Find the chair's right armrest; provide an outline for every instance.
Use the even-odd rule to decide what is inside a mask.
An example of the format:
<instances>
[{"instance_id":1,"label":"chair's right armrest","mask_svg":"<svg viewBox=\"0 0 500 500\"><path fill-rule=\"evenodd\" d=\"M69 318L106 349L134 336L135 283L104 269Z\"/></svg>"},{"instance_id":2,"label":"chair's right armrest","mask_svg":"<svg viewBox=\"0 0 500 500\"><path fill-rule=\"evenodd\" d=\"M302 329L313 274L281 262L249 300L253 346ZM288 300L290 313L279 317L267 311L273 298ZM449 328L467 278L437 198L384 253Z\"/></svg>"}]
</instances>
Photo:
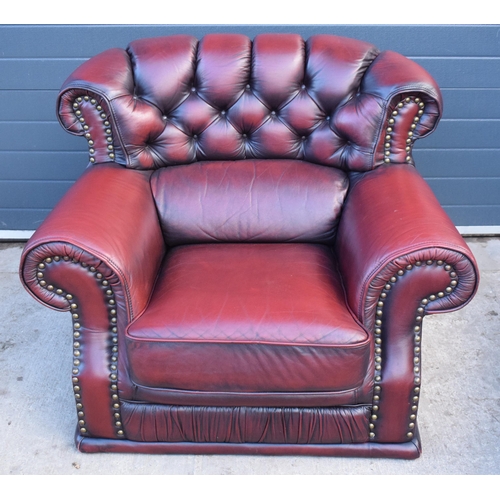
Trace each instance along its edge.
<instances>
[{"instance_id":1,"label":"chair's right armrest","mask_svg":"<svg viewBox=\"0 0 500 500\"><path fill-rule=\"evenodd\" d=\"M165 252L165 246L149 182L151 171L134 171L115 165L97 165L88 169L69 190L28 242L22 254L20 269L21 280L28 291L38 300L55 309L69 310L69 302L58 290L73 289L71 263L79 262L84 269L92 268L102 275L108 274L105 280L121 297L118 306L123 308L129 321L145 308L156 279L157 273ZM50 267L53 274L58 267L57 279L61 284L59 289L50 286L46 277ZM47 265L52 262L55 256L58 263L56 267ZM70 281L65 288L66 275Z\"/></svg>"},{"instance_id":2,"label":"chair's right armrest","mask_svg":"<svg viewBox=\"0 0 500 500\"><path fill-rule=\"evenodd\" d=\"M127 369L121 369L118 381L119 365L125 366L127 358L122 355L123 333L128 323L145 309L151 295L165 251L165 246L149 182L150 172L130 170L117 165L97 165L88 169L75 183L41 225L27 244L21 257L20 274L23 285L38 300L52 309L71 311L73 332L73 358L72 381L78 416L78 431L80 435L113 438L126 438L121 421L120 397L126 397L131 386L126 377Z\"/></svg>"}]
</instances>

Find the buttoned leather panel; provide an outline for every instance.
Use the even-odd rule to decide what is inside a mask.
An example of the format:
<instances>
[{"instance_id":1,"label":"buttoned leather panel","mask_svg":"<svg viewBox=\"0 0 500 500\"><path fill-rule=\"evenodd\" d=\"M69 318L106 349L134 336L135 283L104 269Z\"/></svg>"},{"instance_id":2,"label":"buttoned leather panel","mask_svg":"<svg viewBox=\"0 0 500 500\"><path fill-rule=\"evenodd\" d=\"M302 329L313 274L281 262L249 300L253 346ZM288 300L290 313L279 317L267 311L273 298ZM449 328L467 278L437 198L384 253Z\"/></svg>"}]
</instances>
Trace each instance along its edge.
<instances>
[{"instance_id":1,"label":"buttoned leather panel","mask_svg":"<svg viewBox=\"0 0 500 500\"><path fill-rule=\"evenodd\" d=\"M348 178L342 171L296 160L244 160L240 161L198 162L194 164L159 169L152 175L151 184L166 243L172 245L201 242L310 242L333 243L340 213L348 187Z\"/></svg>"},{"instance_id":2,"label":"buttoned leather panel","mask_svg":"<svg viewBox=\"0 0 500 500\"><path fill-rule=\"evenodd\" d=\"M342 443L358 443L366 441L369 415L369 406L337 408L295 408L263 407L226 407L147 405L125 402L122 408L124 425L129 440L147 442L237 443L325 444Z\"/></svg>"},{"instance_id":3,"label":"buttoned leather panel","mask_svg":"<svg viewBox=\"0 0 500 500\"><path fill-rule=\"evenodd\" d=\"M141 386L183 390L237 392L290 392L359 390L360 395L371 361L371 337L356 321L346 307L341 284L330 249L322 245L298 244L205 244L176 247L169 253L147 310L129 326L125 337L132 381Z\"/></svg>"},{"instance_id":4,"label":"buttoned leather panel","mask_svg":"<svg viewBox=\"0 0 500 500\"><path fill-rule=\"evenodd\" d=\"M93 154L94 161L105 161L108 156L132 168L152 169L203 160L259 158L299 159L349 170L369 170L381 163L374 155L375 148L380 146L381 128L393 98L392 91L399 86L395 77L390 92L381 75L387 71L387 63L375 65L369 81L363 85L364 73L378 58L379 50L365 42L332 35L316 35L306 40L295 34L259 34L253 41L240 34L209 34L200 41L186 34L133 41L126 50L111 49L85 62L63 85L59 99L59 117L63 125L72 133L96 136L99 132L88 106L78 107L77 97L93 99L102 109L103 120L111 122L114 149L109 153L106 141L92 140L99 146ZM414 88L403 76L400 92L430 92L427 98L429 102L440 98L432 86ZM404 75L414 69L402 55L398 63L402 68L397 75ZM432 111L426 119L426 129L432 129L437 116ZM416 75L432 80L420 67ZM86 119L91 130L82 130ZM84 114L76 116L74 105Z\"/></svg>"}]
</instances>

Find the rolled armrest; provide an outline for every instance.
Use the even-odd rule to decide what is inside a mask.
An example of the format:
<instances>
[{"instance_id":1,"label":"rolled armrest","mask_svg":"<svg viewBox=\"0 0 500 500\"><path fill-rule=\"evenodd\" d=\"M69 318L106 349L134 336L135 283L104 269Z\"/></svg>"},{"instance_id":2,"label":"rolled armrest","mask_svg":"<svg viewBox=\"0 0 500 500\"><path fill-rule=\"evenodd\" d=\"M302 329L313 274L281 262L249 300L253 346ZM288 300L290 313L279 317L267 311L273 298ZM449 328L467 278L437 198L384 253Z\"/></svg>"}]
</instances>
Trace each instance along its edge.
<instances>
[{"instance_id":1,"label":"rolled armrest","mask_svg":"<svg viewBox=\"0 0 500 500\"><path fill-rule=\"evenodd\" d=\"M390 51L383 51L375 60L365 73L360 89L361 95L366 94L372 96L378 100L381 107L381 121L378 125L378 136L375 143L373 157L373 168L385 163L413 163L411 152L415 141L428 135L436 128L442 113L442 97L438 85L429 73L416 63L398 53Z\"/></svg>"},{"instance_id":2,"label":"rolled armrest","mask_svg":"<svg viewBox=\"0 0 500 500\"><path fill-rule=\"evenodd\" d=\"M73 72L64 83L59 94L57 106L58 111L57 115L60 123L70 134L85 136L89 146L89 157L91 163L116 162L127 165L127 159L121 135L112 108L112 100L123 95L132 95L134 87L134 83L130 60L125 50L115 48L106 51L86 61Z\"/></svg>"},{"instance_id":3,"label":"rolled armrest","mask_svg":"<svg viewBox=\"0 0 500 500\"><path fill-rule=\"evenodd\" d=\"M384 289L397 288L396 282L410 270L414 276L426 274L420 289L430 290L431 300L425 299L425 314L458 309L471 300L477 290L478 278L477 265L469 248L419 173L410 165L381 166L374 171L354 177L341 218L336 245L336 251L349 305L360 320L369 328L374 327L377 304ZM419 295L419 287L413 287L404 293ZM425 297L415 297L415 309L420 302Z\"/></svg>"},{"instance_id":4,"label":"rolled armrest","mask_svg":"<svg viewBox=\"0 0 500 500\"><path fill-rule=\"evenodd\" d=\"M390 51L383 51L378 56L367 70L363 78L361 86L361 92L368 93L378 97L386 102L390 102L394 97L408 92L415 93L422 93L426 102L432 103L435 107L434 111L440 114L442 111L442 96L438 86L434 79L426 70L416 63L400 54Z\"/></svg>"},{"instance_id":5,"label":"rolled armrest","mask_svg":"<svg viewBox=\"0 0 500 500\"><path fill-rule=\"evenodd\" d=\"M22 254L20 272L23 284L36 299L55 309L69 310L69 303L62 291L66 273L69 280L74 280L75 270L69 265L77 263L86 270L93 269L119 296L117 300L121 299L129 321L142 311L146 305L156 278L157 272L165 251L164 243L149 183L150 173L125 169L112 165L99 165L88 169L66 194L28 242ZM58 270L53 266L52 272L62 284L58 290L47 283L44 274L55 258Z\"/></svg>"},{"instance_id":6,"label":"rolled armrest","mask_svg":"<svg viewBox=\"0 0 500 500\"><path fill-rule=\"evenodd\" d=\"M130 384L125 375L121 376L118 387L118 370L125 374L126 356L119 355L125 326L145 309L151 294L165 249L149 182L149 173L125 169L117 165L97 165L88 169L66 194L29 241L22 254L20 274L23 284L35 298L53 309L70 310L73 322L73 361L72 378L80 435L113 438L127 437L122 427L119 392L130 391Z\"/></svg>"},{"instance_id":7,"label":"rolled armrest","mask_svg":"<svg viewBox=\"0 0 500 500\"><path fill-rule=\"evenodd\" d=\"M358 93L337 110L333 118L332 127L338 135L346 140L346 146L342 148L339 163L342 167L345 163L351 171L370 171L384 164L413 163L412 150L415 141L430 134L437 127L442 111L442 98L438 85L425 69L402 55L389 51L384 51L378 55L368 67L363 77Z\"/></svg>"}]
</instances>

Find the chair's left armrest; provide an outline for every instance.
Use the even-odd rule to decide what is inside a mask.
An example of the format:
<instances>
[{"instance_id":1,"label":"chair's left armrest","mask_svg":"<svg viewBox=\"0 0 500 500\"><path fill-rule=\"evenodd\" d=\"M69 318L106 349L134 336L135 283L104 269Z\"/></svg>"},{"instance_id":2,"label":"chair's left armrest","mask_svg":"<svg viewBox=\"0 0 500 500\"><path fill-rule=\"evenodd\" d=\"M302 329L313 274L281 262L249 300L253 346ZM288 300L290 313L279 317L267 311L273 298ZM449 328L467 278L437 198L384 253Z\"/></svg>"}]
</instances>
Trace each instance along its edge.
<instances>
[{"instance_id":1,"label":"chair's left armrest","mask_svg":"<svg viewBox=\"0 0 500 500\"><path fill-rule=\"evenodd\" d=\"M343 209L336 242L336 252L349 306L368 331L372 333L374 342L373 402L370 426L370 440L380 442L399 442L410 441L415 437L416 427L415 421L420 398L421 368L422 323L425 315L457 309L469 302L477 290L479 276L473 255L429 187L415 169L409 165L380 166L376 171L351 176L351 186Z\"/></svg>"},{"instance_id":2,"label":"chair's left armrest","mask_svg":"<svg viewBox=\"0 0 500 500\"><path fill-rule=\"evenodd\" d=\"M54 309L69 310L70 304L58 289L49 288L43 277L45 269L54 256L61 260L59 273L64 281L63 263L78 262L85 268L102 268L101 273L108 272L107 280L113 288L123 294L121 306L125 309L129 321L143 310L147 303L165 252L164 243L149 182L150 172L130 170L120 166L107 164L92 166L79 178L38 229L27 244L21 257L20 276L25 287L37 300Z\"/></svg>"},{"instance_id":3,"label":"chair's left armrest","mask_svg":"<svg viewBox=\"0 0 500 500\"><path fill-rule=\"evenodd\" d=\"M425 276L419 289L413 287L405 292L413 295L419 301L429 294L433 297L425 306L425 314L458 309L470 301L477 290L479 276L475 259L466 243L440 205L433 192L414 167L410 165L391 165L380 167L372 172L354 175L341 218L336 244L336 251L349 305L360 320L369 328L373 328L377 312L377 304L384 289L390 289L404 275L411 270L414 275Z\"/></svg>"}]
</instances>

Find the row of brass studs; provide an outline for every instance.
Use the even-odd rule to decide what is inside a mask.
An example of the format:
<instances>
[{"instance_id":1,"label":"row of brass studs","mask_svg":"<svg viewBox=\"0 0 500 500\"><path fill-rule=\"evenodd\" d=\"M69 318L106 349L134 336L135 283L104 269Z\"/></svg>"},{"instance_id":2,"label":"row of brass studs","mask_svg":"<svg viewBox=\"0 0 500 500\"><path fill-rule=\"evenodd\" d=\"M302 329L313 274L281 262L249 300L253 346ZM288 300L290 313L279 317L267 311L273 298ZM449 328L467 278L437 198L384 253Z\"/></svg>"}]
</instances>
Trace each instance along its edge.
<instances>
[{"instance_id":1,"label":"row of brass studs","mask_svg":"<svg viewBox=\"0 0 500 500\"><path fill-rule=\"evenodd\" d=\"M418 103L419 109L416 116L414 117L413 122L410 127L406 141L406 162L410 163L412 160L411 152L414 139L414 130L420 120L420 116L424 113L424 104L420 98L408 97L398 103L397 108L393 111L391 116L388 121L388 127L386 128L386 132L384 148L384 163L390 163L391 147L391 143L392 135L399 111L403 106L412 102Z\"/></svg>"},{"instance_id":2,"label":"row of brass studs","mask_svg":"<svg viewBox=\"0 0 500 500\"><path fill-rule=\"evenodd\" d=\"M417 414L420 395L421 375L421 338L423 315L425 311L425 307L431 302L443 297L453 292L458 283L457 276L451 265L447 264L441 260L435 262L439 266L444 266L444 269L449 273L450 279L450 283L444 292L440 292L436 294L432 294L428 297L423 299L417 309L417 315L415 320L414 333L414 356L413 360L414 368L414 383L413 394L411 397L411 412L408 427L407 437L411 439L414 435L414 431L416 424ZM434 261L430 260L426 261L426 265L433 265ZM422 262L416 262L415 266L422 265Z\"/></svg>"},{"instance_id":3,"label":"row of brass studs","mask_svg":"<svg viewBox=\"0 0 500 500\"><path fill-rule=\"evenodd\" d=\"M378 418L382 388L380 384L382 380L382 324L383 308L389 292L400 277L415 267L419 267L423 265L422 261L417 261L414 265L408 264L405 269L401 269L386 283L377 303L374 337L375 343L375 365L374 382L375 380L372 408L369 426L369 436L371 440L375 439L376 422ZM442 297L453 292L458 283L456 273L450 265L446 264L441 259L435 262L439 266L444 266L445 270L449 272L450 278L450 284L445 290L422 300L420 305L417 310L416 323L414 329L414 356L413 360L414 364L414 385L411 406L410 422L409 423L407 437L411 439L414 431L418 407L421 380L420 373L421 349L421 326L425 310L425 306L430 302ZM429 266L434 264L433 260L428 260L424 263Z\"/></svg>"},{"instance_id":4,"label":"row of brass studs","mask_svg":"<svg viewBox=\"0 0 500 500\"><path fill-rule=\"evenodd\" d=\"M82 346L80 342L81 336L81 325L78 310L78 305L71 294L66 294L62 289L56 288L44 280L44 270L50 263L62 260L67 261L71 259L67 256L56 256L46 258L43 262L38 265L37 277L40 285L50 291L65 297L69 303L72 315L73 327L73 363L72 376L73 389L76 402L79 430L82 435L87 433L86 423L84 419L85 415L83 405L81 399L81 388L79 379L82 351ZM81 266L89 270L105 289L105 293L110 307L111 338L112 344L109 369L110 371L110 389L115 428L118 436L123 438L124 434L122 427L117 383L118 375L118 343L116 302L114 298L114 294L108 280L103 279L102 273L96 272L96 268L80 261ZM77 260L73 259L72 262L78 264Z\"/></svg>"},{"instance_id":5,"label":"row of brass studs","mask_svg":"<svg viewBox=\"0 0 500 500\"><path fill-rule=\"evenodd\" d=\"M99 113L103 123L106 136L108 155L111 160L115 158L113 142L112 131L110 127L110 123L100 104L98 104L97 100L88 96L78 97L73 104L73 109L77 118L82 124L85 133L85 137L88 141L90 161L91 163L95 163L95 155L94 142L89 131L89 125L86 124L82 115L82 111L79 109L82 102L87 101L94 105Z\"/></svg>"}]
</instances>

